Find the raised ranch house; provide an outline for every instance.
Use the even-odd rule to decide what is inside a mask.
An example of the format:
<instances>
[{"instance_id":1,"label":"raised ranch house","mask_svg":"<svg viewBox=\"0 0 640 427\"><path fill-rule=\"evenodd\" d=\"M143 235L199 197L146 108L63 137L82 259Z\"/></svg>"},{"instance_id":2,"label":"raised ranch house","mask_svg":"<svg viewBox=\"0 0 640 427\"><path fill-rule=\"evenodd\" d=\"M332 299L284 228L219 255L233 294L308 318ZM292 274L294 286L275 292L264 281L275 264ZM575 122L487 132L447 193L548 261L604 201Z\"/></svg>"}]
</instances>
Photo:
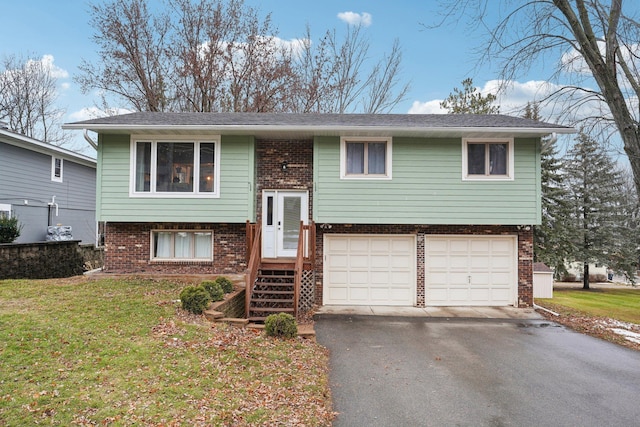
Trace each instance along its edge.
<instances>
[{"instance_id":1,"label":"raised ranch house","mask_svg":"<svg viewBox=\"0 0 640 427\"><path fill-rule=\"evenodd\" d=\"M397 115L237 113L133 113L64 125L68 129L87 129L98 133L97 217L106 223L105 242L106 253L105 272L247 274L249 316L259 317L271 311L282 311L280 300L293 301L291 311L314 304L337 305L434 306L531 306L533 302L532 279L533 254L532 225L541 223L540 139L555 133L572 133L572 128L502 115Z\"/></svg>"},{"instance_id":2,"label":"raised ranch house","mask_svg":"<svg viewBox=\"0 0 640 427\"><path fill-rule=\"evenodd\" d=\"M32 243L58 239L60 235L54 232L48 234L49 226L56 227L60 224L67 232L64 237L79 240L86 244L94 244L96 240L95 202L96 198L96 160L87 156L16 133L0 123L0 216L16 216L23 227L21 233L14 243Z\"/></svg>"}]
</instances>

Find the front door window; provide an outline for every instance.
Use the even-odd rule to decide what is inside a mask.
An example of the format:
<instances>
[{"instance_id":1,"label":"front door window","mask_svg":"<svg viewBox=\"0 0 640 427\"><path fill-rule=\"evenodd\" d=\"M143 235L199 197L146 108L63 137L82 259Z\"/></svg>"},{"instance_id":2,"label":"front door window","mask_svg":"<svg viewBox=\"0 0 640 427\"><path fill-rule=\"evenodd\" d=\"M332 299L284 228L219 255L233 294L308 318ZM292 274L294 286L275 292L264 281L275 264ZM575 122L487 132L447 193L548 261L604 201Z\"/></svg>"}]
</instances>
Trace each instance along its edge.
<instances>
[{"instance_id":1,"label":"front door window","mask_svg":"<svg viewBox=\"0 0 640 427\"><path fill-rule=\"evenodd\" d=\"M308 224L308 192L301 192L272 190L263 192L263 213L262 217L263 237L263 243L262 247L263 257L269 258L282 257L295 257L297 253L300 223Z\"/></svg>"}]
</instances>

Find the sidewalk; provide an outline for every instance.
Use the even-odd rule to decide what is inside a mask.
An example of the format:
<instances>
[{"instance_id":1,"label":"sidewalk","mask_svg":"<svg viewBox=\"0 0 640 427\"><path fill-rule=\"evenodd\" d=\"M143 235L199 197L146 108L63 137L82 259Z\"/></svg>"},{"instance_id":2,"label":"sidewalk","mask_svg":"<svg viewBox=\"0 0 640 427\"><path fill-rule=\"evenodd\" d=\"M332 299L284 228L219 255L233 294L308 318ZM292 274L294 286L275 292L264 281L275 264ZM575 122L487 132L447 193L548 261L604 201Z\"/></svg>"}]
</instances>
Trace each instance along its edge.
<instances>
[{"instance_id":1,"label":"sidewalk","mask_svg":"<svg viewBox=\"0 0 640 427\"><path fill-rule=\"evenodd\" d=\"M543 316L538 313L532 308L498 307L428 307L424 308L410 307L380 306L322 306L317 310L316 315L358 315L381 316L416 317L443 318L467 318L490 319L511 319L534 320L543 319Z\"/></svg>"}]
</instances>

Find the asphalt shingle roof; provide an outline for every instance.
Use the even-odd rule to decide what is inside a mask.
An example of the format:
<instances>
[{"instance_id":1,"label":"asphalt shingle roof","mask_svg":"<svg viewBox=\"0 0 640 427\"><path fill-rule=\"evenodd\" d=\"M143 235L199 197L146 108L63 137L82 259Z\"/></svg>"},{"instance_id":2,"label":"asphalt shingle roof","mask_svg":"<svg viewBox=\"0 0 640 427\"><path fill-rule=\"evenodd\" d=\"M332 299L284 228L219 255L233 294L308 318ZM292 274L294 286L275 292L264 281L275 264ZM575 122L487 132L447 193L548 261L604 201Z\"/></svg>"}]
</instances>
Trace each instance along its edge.
<instances>
[{"instance_id":1,"label":"asphalt shingle roof","mask_svg":"<svg viewBox=\"0 0 640 427\"><path fill-rule=\"evenodd\" d=\"M357 127L414 128L504 128L549 129L567 130L572 129L564 126L504 115L450 114L306 114L280 113L191 113L157 112L137 112L128 114L107 117L71 123L75 129L85 124L88 129L97 125L132 126L136 127L145 126L260 126L295 127Z\"/></svg>"}]
</instances>

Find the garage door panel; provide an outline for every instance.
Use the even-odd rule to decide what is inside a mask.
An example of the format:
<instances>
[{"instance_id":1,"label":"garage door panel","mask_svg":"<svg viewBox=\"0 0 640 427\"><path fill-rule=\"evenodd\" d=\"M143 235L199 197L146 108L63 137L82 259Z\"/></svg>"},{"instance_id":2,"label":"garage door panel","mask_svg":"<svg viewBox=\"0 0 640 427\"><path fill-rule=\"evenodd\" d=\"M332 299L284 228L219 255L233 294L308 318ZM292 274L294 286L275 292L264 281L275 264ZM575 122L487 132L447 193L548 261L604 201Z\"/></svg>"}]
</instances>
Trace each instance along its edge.
<instances>
[{"instance_id":1,"label":"garage door panel","mask_svg":"<svg viewBox=\"0 0 640 427\"><path fill-rule=\"evenodd\" d=\"M348 283L348 272L346 271L341 271L335 270L330 272L329 276L329 280L337 286Z\"/></svg>"},{"instance_id":2,"label":"garage door panel","mask_svg":"<svg viewBox=\"0 0 640 427\"><path fill-rule=\"evenodd\" d=\"M368 266L373 266L379 269L386 269L389 267L390 259L389 255L371 255L368 260L367 265Z\"/></svg>"},{"instance_id":3,"label":"garage door panel","mask_svg":"<svg viewBox=\"0 0 640 427\"><path fill-rule=\"evenodd\" d=\"M337 239L331 239L333 240L327 242L326 249L327 249L327 253L332 253L339 252L346 253L348 250L348 244L349 242L345 239L339 238L335 238Z\"/></svg>"},{"instance_id":4,"label":"garage door panel","mask_svg":"<svg viewBox=\"0 0 640 427\"><path fill-rule=\"evenodd\" d=\"M386 267L390 265L394 269L405 269L409 270L415 262L410 256L411 255L392 255L386 258L386 263L382 264L373 264Z\"/></svg>"},{"instance_id":5,"label":"garage door panel","mask_svg":"<svg viewBox=\"0 0 640 427\"><path fill-rule=\"evenodd\" d=\"M335 254L333 255L329 255L326 260L327 264L333 268L346 268L346 267L348 263L348 259L345 255L341 254Z\"/></svg>"},{"instance_id":6,"label":"garage door panel","mask_svg":"<svg viewBox=\"0 0 640 427\"><path fill-rule=\"evenodd\" d=\"M427 305L510 305L515 303L517 294L517 240L511 236L425 236L425 292Z\"/></svg>"},{"instance_id":7,"label":"garage door panel","mask_svg":"<svg viewBox=\"0 0 640 427\"><path fill-rule=\"evenodd\" d=\"M483 303L491 299L490 290L486 288L470 288L469 295L470 295L470 299L475 302L481 302Z\"/></svg>"},{"instance_id":8,"label":"garage door panel","mask_svg":"<svg viewBox=\"0 0 640 427\"><path fill-rule=\"evenodd\" d=\"M369 275L368 271L350 271L348 277L349 279L347 283L353 285L368 285L369 281Z\"/></svg>"},{"instance_id":9,"label":"garage door panel","mask_svg":"<svg viewBox=\"0 0 640 427\"><path fill-rule=\"evenodd\" d=\"M383 253L388 254L390 251L390 243L389 239L375 239L370 241L371 254L372 253Z\"/></svg>"},{"instance_id":10,"label":"garage door panel","mask_svg":"<svg viewBox=\"0 0 640 427\"><path fill-rule=\"evenodd\" d=\"M448 243L448 245L445 243L444 247L448 247L448 252L451 253L461 252L462 253L468 253L469 249L469 244L468 240L455 240L451 241L451 239Z\"/></svg>"},{"instance_id":11,"label":"garage door panel","mask_svg":"<svg viewBox=\"0 0 640 427\"><path fill-rule=\"evenodd\" d=\"M388 286L388 284L392 282L390 282L390 276L388 272L377 272L373 274L371 274L369 282L370 282L372 286L380 285L384 286Z\"/></svg>"},{"instance_id":12,"label":"garage door panel","mask_svg":"<svg viewBox=\"0 0 640 427\"><path fill-rule=\"evenodd\" d=\"M325 257L324 304L365 305L396 305L413 306L415 299L416 266L415 251L415 236L383 235L351 236L325 235ZM335 286L348 288L348 292L333 293L332 290ZM334 280L344 278L342 271L346 272L346 280L338 283ZM339 258L336 262L332 260L335 256ZM337 240L341 244L333 244Z\"/></svg>"},{"instance_id":13,"label":"garage door panel","mask_svg":"<svg viewBox=\"0 0 640 427\"><path fill-rule=\"evenodd\" d=\"M369 246L370 241L362 239L353 240L355 239L350 239L348 240L349 244L348 247L349 253L353 254L356 253L367 253L370 251Z\"/></svg>"},{"instance_id":14,"label":"garage door panel","mask_svg":"<svg viewBox=\"0 0 640 427\"><path fill-rule=\"evenodd\" d=\"M369 257L366 255L349 255L348 258L348 262L349 268L368 268L369 262Z\"/></svg>"}]
</instances>

